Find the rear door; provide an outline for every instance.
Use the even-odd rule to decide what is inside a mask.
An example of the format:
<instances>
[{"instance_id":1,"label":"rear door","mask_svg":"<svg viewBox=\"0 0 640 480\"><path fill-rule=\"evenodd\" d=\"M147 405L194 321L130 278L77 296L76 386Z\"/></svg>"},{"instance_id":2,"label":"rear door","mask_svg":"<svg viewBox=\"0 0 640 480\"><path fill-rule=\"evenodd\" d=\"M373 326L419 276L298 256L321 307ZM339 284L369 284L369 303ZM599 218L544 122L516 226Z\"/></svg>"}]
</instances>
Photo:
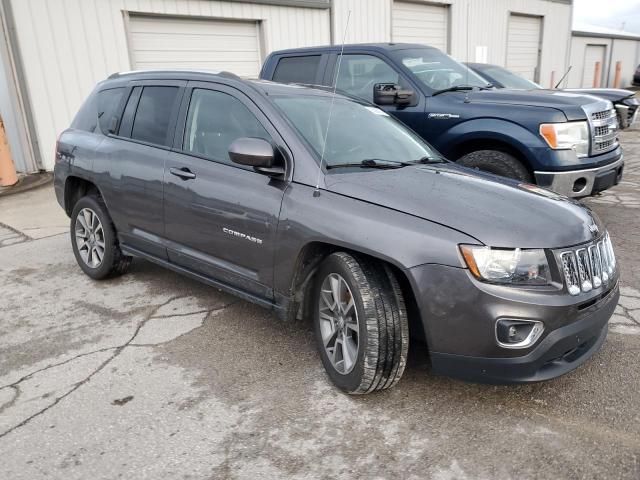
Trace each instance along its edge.
<instances>
[{"instance_id":1,"label":"rear door","mask_svg":"<svg viewBox=\"0 0 640 480\"><path fill-rule=\"evenodd\" d=\"M169 156L164 178L164 215L169 259L173 263L263 299L272 300L273 262L277 224L286 182L258 173L251 168L232 163L228 155L229 145L239 137L252 137L263 138L283 148L284 144L265 116L248 97L234 88L220 84L190 82L182 106L173 151Z\"/></svg>"},{"instance_id":2,"label":"rear door","mask_svg":"<svg viewBox=\"0 0 640 480\"><path fill-rule=\"evenodd\" d=\"M507 48L506 68L531 81L536 82L540 82L539 72L542 32L542 17L516 14L511 14L509 18Z\"/></svg>"},{"instance_id":3,"label":"rear door","mask_svg":"<svg viewBox=\"0 0 640 480\"><path fill-rule=\"evenodd\" d=\"M185 81L142 81L131 83L129 96L119 126L100 146L100 162L96 161L93 168L101 178L100 183L110 191L108 206L111 215L117 227L122 242L126 245L166 260L166 249L164 245L163 190L164 169L174 135L176 120Z\"/></svg>"}]
</instances>

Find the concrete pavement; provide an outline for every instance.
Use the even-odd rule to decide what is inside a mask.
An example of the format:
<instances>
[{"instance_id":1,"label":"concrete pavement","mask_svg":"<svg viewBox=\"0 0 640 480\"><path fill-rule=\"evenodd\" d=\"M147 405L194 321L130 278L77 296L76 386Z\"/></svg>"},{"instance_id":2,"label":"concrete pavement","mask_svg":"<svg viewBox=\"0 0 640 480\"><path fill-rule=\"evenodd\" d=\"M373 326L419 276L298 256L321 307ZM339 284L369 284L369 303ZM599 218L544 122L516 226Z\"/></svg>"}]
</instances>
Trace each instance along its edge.
<instances>
[{"instance_id":1,"label":"concrete pavement","mask_svg":"<svg viewBox=\"0 0 640 480\"><path fill-rule=\"evenodd\" d=\"M142 261L135 261L130 273L118 279L94 283L75 264L68 237L68 220L47 188L0 199L0 479L223 478L433 478L438 479L505 478L640 478L640 261L638 257L640 186L640 130L623 135L628 168L624 184L589 202L609 227L622 271L623 294L604 349L579 370L555 380L528 386L489 386L468 384L431 375L423 348L413 345L405 375L395 389L370 396L348 397L332 387L322 369L308 322L283 323L267 311Z\"/></svg>"}]
</instances>

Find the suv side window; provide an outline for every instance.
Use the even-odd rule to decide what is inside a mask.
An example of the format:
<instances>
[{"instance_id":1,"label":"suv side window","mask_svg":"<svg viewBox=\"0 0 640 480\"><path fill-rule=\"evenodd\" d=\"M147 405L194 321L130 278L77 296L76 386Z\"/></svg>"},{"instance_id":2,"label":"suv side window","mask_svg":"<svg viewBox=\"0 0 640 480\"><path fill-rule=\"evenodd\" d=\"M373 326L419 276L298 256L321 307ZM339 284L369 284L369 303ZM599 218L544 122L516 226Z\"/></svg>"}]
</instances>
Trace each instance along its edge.
<instances>
[{"instance_id":1,"label":"suv side window","mask_svg":"<svg viewBox=\"0 0 640 480\"><path fill-rule=\"evenodd\" d=\"M292 83L313 84L316 82L316 78L321 58L321 55L311 55L307 56L284 57L279 60L273 75L273 81L284 83Z\"/></svg>"},{"instance_id":2,"label":"suv side window","mask_svg":"<svg viewBox=\"0 0 640 480\"><path fill-rule=\"evenodd\" d=\"M272 141L270 136L256 117L240 100L226 93L204 89L194 89L192 94L186 121L186 125L183 143L183 151L191 153L224 163L240 167L240 165L232 163L228 154L229 145L237 139L243 137L254 137Z\"/></svg>"},{"instance_id":3,"label":"suv side window","mask_svg":"<svg viewBox=\"0 0 640 480\"><path fill-rule=\"evenodd\" d=\"M338 89L371 102L373 101L373 86L377 83L399 83L399 74L388 64L383 60L377 57L370 55L359 54L347 55L345 54L340 65L340 69L336 83Z\"/></svg>"},{"instance_id":4,"label":"suv side window","mask_svg":"<svg viewBox=\"0 0 640 480\"><path fill-rule=\"evenodd\" d=\"M71 126L72 128L82 130L89 132L95 132L99 124L100 130L106 136L109 132L108 130L117 124L117 119L118 108L127 89L124 87L116 87L118 88L105 89L91 95L84 103L74 119Z\"/></svg>"},{"instance_id":5,"label":"suv side window","mask_svg":"<svg viewBox=\"0 0 640 480\"><path fill-rule=\"evenodd\" d=\"M145 142L165 146L169 146L168 135L169 126L174 105L179 89L178 87L170 86L145 86L142 91L133 123L131 138Z\"/></svg>"}]
</instances>

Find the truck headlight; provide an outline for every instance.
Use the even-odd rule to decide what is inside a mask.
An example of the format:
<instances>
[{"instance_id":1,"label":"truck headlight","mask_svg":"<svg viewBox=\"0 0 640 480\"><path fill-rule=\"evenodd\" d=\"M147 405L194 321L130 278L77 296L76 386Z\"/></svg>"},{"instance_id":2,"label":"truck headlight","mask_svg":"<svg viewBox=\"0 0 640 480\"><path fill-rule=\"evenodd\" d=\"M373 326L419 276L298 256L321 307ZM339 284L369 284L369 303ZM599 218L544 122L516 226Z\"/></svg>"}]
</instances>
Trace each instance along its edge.
<instances>
[{"instance_id":1,"label":"truck headlight","mask_svg":"<svg viewBox=\"0 0 640 480\"><path fill-rule=\"evenodd\" d=\"M576 153L578 157L588 156L589 150L589 128L587 122L581 121L579 122L572 122L545 124L540 124L540 134L551 148L559 150L566 149L573 149Z\"/></svg>"},{"instance_id":2,"label":"truck headlight","mask_svg":"<svg viewBox=\"0 0 640 480\"><path fill-rule=\"evenodd\" d=\"M544 250L540 249L500 249L483 246L459 245L462 255L469 269L476 278L487 282L522 285L547 285L551 283L550 270Z\"/></svg>"}]
</instances>

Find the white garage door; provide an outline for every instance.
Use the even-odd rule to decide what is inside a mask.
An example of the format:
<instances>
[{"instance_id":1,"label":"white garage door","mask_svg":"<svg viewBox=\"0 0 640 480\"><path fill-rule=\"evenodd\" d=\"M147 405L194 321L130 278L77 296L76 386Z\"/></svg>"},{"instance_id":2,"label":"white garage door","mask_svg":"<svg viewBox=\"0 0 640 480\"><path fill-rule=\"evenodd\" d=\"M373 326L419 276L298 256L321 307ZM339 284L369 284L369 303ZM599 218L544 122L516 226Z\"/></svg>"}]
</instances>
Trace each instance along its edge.
<instances>
[{"instance_id":1,"label":"white garage door","mask_svg":"<svg viewBox=\"0 0 640 480\"><path fill-rule=\"evenodd\" d=\"M155 16L138 16L130 15L129 36L133 68L138 69L165 69L169 68L211 70L225 70L244 76L254 77L258 75L261 62L257 23L252 21L237 21L197 19Z\"/></svg>"},{"instance_id":2,"label":"white garage door","mask_svg":"<svg viewBox=\"0 0 640 480\"><path fill-rule=\"evenodd\" d=\"M540 54L541 30L542 21L541 17L536 17L513 14L511 14L509 20L506 68L532 81L539 81L538 69Z\"/></svg>"},{"instance_id":3,"label":"white garage door","mask_svg":"<svg viewBox=\"0 0 640 480\"><path fill-rule=\"evenodd\" d=\"M602 74L604 71L604 65L606 50L606 45L586 45L582 83L581 87L586 88L599 87L602 79ZM597 80L597 84L594 83L597 62L600 62L600 76Z\"/></svg>"},{"instance_id":4,"label":"white garage door","mask_svg":"<svg viewBox=\"0 0 640 480\"><path fill-rule=\"evenodd\" d=\"M393 3L392 20L392 42L401 42L425 44L439 49L445 52L448 51L448 6L423 5L415 3L397 1Z\"/></svg>"}]
</instances>

